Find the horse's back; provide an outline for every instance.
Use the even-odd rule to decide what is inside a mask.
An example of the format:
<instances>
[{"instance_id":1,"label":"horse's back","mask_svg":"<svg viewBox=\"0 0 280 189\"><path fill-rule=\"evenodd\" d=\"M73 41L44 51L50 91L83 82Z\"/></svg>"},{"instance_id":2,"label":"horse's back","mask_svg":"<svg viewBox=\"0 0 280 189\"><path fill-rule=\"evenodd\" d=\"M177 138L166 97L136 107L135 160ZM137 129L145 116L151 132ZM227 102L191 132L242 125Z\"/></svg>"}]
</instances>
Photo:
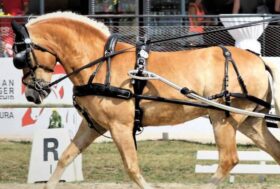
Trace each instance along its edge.
<instances>
[{"instance_id":1,"label":"horse's back","mask_svg":"<svg viewBox=\"0 0 280 189\"><path fill-rule=\"evenodd\" d=\"M265 65L262 59L257 55L249 51L234 47L227 47L231 54L232 61L229 62L229 90L233 92L237 92L242 93L240 85L238 82L237 74L233 67L233 64L236 64L237 69L245 83L249 94L253 95L257 97L262 98L266 94L268 87L268 79L267 74L265 70ZM212 66L208 66L208 70L210 68L212 69L211 74L213 79L212 86L209 79L207 79L208 83L208 91L204 91L210 93L217 88L221 90L222 85L224 81L223 80L225 75L225 71L226 59L222 53L223 50L215 48L215 52L213 52L211 63ZM213 86L214 82L218 85ZM208 78L212 77L209 74ZM216 57L219 56L219 58Z\"/></svg>"},{"instance_id":2,"label":"horse's back","mask_svg":"<svg viewBox=\"0 0 280 189\"><path fill-rule=\"evenodd\" d=\"M184 51L170 52L151 52L148 64L148 70L154 72L171 81L183 87L187 87L199 94L207 97L213 95L221 93L223 90L223 85L225 74L225 58L222 49L219 47L211 47L201 49ZM249 94L263 99L267 93L268 87L268 81L264 65L261 59L251 52L233 47L225 47L232 53L232 59L235 63L247 87ZM155 121L151 123L154 124L160 119L154 120L152 117L162 117L159 124L176 123L189 120L207 113L207 110L187 106L166 104L155 102L143 103L147 118L143 120ZM150 95L157 95L169 98L182 99L186 100L186 98L178 91L158 81L149 81L144 92ZM237 75L232 66L229 62L229 84L228 91L236 93L242 93L241 88L238 82ZM173 120L164 120L164 118L170 118L167 114L174 115L175 111L179 116L173 116Z\"/></svg>"},{"instance_id":3,"label":"horse's back","mask_svg":"<svg viewBox=\"0 0 280 189\"><path fill-rule=\"evenodd\" d=\"M216 93L221 91L224 77L225 63L225 57L221 48L222 47L210 47L201 49L171 52L151 52L148 65L148 70L152 71L182 86L186 86L202 95L208 95L212 92ZM249 85L254 80L262 78L266 80L267 78L264 71L265 67L261 59L256 55L248 51L233 47L225 47L231 52L232 60L236 63L238 70L245 81ZM240 92L237 81L236 74L231 64L229 64L230 87L234 90L239 90L236 92Z\"/></svg>"}]
</instances>

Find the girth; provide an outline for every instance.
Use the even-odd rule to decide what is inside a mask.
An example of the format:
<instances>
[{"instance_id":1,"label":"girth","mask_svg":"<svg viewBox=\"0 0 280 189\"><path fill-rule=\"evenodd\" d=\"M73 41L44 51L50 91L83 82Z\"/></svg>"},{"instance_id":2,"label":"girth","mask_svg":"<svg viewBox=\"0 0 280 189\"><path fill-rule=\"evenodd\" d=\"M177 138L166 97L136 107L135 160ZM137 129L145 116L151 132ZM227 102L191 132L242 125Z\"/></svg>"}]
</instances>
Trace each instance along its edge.
<instances>
[{"instance_id":1,"label":"girth","mask_svg":"<svg viewBox=\"0 0 280 189\"><path fill-rule=\"evenodd\" d=\"M81 114L87 122L89 127L92 129L93 129L99 134L105 136L102 134L106 132L106 129L97 124L95 124L95 122L90 116L86 109L81 107L76 101L76 97L74 95L73 98L73 105L76 109L77 111L81 113Z\"/></svg>"},{"instance_id":2,"label":"girth","mask_svg":"<svg viewBox=\"0 0 280 189\"><path fill-rule=\"evenodd\" d=\"M132 93L130 90L121 88L115 87L108 85L97 83L88 83L90 84L79 86L75 86L73 89L73 95L76 96L81 96L79 97L91 95L100 96L111 97L124 99L128 99L132 98Z\"/></svg>"}]
</instances>

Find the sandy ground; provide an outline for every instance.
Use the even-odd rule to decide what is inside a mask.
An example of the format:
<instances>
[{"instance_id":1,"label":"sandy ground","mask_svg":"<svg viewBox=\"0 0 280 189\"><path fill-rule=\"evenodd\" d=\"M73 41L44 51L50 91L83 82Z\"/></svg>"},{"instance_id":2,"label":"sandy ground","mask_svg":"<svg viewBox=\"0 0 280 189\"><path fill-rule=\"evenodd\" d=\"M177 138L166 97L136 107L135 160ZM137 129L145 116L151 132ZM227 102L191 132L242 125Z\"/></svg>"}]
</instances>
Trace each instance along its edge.
<instances>
[{"instance_id":1,"label":"sandy ground","mask_svg":"<svg viewBox=\"0 0 280 189\"><path fill-rule=\"evenodd\" d=\"M59 184L57 188L58 189L137 189L139 188L135 186L137 185L129 184L125 184L107 183L91 184L87 183L75 184L70 184L66 183L68 184ZM235 189L279 189L280 185L264 184L234 184L230 185L226 184L228 185L223 185L218 188ZM188 185L178 184L152 184L153 188L156 189L203 189L207 188L207 185L202 185L192 184ZM0 189L43 189L44 184L0 184Z\"/></svg>"}]
</instances>

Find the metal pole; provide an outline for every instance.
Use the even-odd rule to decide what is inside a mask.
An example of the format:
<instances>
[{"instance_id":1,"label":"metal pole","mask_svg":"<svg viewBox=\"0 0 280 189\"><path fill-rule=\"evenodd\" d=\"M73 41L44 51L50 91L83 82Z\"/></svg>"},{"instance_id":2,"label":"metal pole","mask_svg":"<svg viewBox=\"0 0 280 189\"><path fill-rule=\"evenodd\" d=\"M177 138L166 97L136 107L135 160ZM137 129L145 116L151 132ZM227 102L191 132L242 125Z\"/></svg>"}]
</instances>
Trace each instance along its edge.
<instances>
[{"instance_id":1,"label":"metal pole","mask_svg":"<svg viewBox=\"0 0 280 189\"><path fill-rule=\"evenodd\" d=\"M215 101L209 100L206 98L195 93L191 92L184 94L183 89L184 91L184 87L182 87L152 72L147 71L143 71L144 76L138 76L135 74L139 71L137 70L133 70L128 72L128 74L131 78L135 79L144 80L158 80L172 87L180 92L184 95L190 98L193 98L201 102L219 109L227 111L234 113L246 115L254 117L267 119L276 121L280 121L280 117L276 115L273 115L245 110L221 104Z\"/></svg>"},{"instance_id":2,"label":"metal pole","mask_svg":"<svg viewBox=\"0 0 280 189\"><path fill-rule=\"evenodd\" d=\"M136 38L135 41L137 41L137 37L138 37L140 32L138 31L140 31L139 27L140 29L139 20L139 2L140 4L139 0L135 0L135 6L136 4L135 9L135 18L136 16L135 21L136 27L138 27L138 29L136 31L136 36L135 34Z\"/></svg>"},{"instance_id":3,"label":"metal pole","mask_svg":"<svg viewBox=\"0 0 280 189\"><path fill-rule=\"evenodd\" d=\"M181 5L180 3L181 8L180 6L181 10L181 15L186 15L185 5L186 1L185 0L181 0Z\"/></svg>"},{"instance_id":4,"label":"metal pole","mask_svg":"<svg viewBox=\"0 0 280 189\"><path fill-rule=\"evenodd\" d=\"M139 17L139 0L135 0L135 10L136 22L136 26L139 26L139 19L138 21Z\"/></svg>"},{"instance_id":5,"label":"metal pole","mask_svg":"<svg viewBox=\"0 0 280 189\"><path fill-rule=\"evenodd\" d=\"M95 13L95 0L89 0L89 14L92 15Z\"/></svg>"},{"instance_id":6,"label":"metal pole","mask_svg":"<svg viewBox=\"0 0 280 189\"><path fill-rule=\"evenodd\" d=\"M40 13L41 15L45 13L45 0L40 0L40 6L39 4L40 8Z\"/></svg>"},{"instance_id":7,"label":"metal pole","mask_svg":"<svg viewBox=\"0 0 280 189\"><path fill-rule=\"evenodd\" d=\"M186 1L185 0L181 0L181 4L180 7L181 5L181 10L180 11L182 16L185 16L186 14L185 5ZM182 25L184 25L184 18L181 19Z\"/></svg>"},{"instance_id":8,"label":"metal pole","mask_svg":"<svg viewBox=\"0 0 280 189\"><path fill-rule=\"evenodd\" d=\"M147 34L145 34L149 39L150 35L151 31L150 33L151 18L149 17L147 17L146 22L147 29L145 33ZM147 0L146 3L145 9L143 13L146 14L150 15L151 13L151 0Z\"/></svg>"}]
</instances>

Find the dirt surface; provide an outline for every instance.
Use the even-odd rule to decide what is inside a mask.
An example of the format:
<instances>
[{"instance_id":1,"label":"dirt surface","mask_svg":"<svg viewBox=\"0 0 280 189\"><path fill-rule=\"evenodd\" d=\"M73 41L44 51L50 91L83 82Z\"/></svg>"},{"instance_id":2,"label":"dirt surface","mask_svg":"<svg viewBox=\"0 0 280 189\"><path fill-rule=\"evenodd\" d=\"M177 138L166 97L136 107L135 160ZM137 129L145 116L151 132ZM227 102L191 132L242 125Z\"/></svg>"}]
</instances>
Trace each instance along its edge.
<instances>
[{"instance_id":1,"label":"dirt surface","mask_svg":"<svg viewBox=\"0 0 280 189\"><path fill-rule=\"evenodd\" d=\"M92 184L86 183L74 184L70 184L66 183L68 184L59 184L57 188L55 189L137 189L139 188L135 186L137 185L130 184L126 184L106 183ZM279 189L280 185L266 184L225 184L227 185L222 185L218 188L235 189ZM188 185L178 184L152 184L152 186L156 189L203 189L207 188L207 185L192 184ZM43 189L44 184L0 184L0 189Z\"/></svg>"}]
</instances>

